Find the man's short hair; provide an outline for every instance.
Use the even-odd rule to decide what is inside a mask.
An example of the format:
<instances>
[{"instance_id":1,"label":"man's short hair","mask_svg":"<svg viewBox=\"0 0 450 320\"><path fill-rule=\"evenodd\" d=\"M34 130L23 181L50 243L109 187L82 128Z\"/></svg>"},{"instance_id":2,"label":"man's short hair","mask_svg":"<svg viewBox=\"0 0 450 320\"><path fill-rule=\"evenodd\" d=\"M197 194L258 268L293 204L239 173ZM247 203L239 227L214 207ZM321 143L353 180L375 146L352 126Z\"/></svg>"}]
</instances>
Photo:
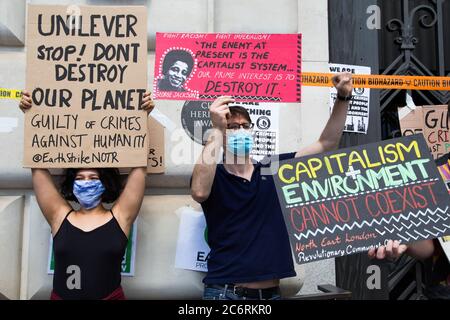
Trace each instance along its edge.
<instances>
[{"instance_id":1,"label":"man's short hair","mask_svg":"<svg viewBox=\"0 0 450 320\"><path fill-rule=\"evenodd\" d=\"M250 123L252 122L250 116L248 112L244 107L240 106L230 106L229 108L231 116L229 117L234 117L239 115L244 117Z\"/></svg>"},{"instance_id":2,"label":"man's short hair","mask_svg":"<svg viewBox=\"0 0 450 320\"><path fill-rule=\"evenodd\" d=\"M162 67L162 70L163 74L166 74L172 65L177 61L181 61L187 64L188 66L188 74L190 74L192 70L194 64L194 60L192 56L188 51L182 50L172 50L165 55Z\"/></svg>"}]
</instances>

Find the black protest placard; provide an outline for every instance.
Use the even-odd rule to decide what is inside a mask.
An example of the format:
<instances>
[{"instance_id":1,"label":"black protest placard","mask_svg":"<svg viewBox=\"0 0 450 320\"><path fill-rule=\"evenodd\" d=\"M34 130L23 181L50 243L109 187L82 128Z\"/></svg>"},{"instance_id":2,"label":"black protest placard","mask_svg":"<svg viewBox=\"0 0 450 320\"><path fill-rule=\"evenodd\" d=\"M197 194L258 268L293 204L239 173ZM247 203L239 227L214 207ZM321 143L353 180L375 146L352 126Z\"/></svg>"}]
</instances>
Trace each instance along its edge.
<instances>
[{"instance_id":1,"label":"black protest placard","mask_svg":"<svg viewBox=\"0 0 450 320\"><path fill-rule=\"evenodd\" d=\"M276 172L274 177L280 202L290 239L296 262L300 264L314 261L368 251L371 247L379 247L390 239L408 243L424 239L432 239L447 234L450 229L449 197L422 134L406 137L310 156L274 163Z\"/></svg>"},{"instance_id":2,"label":"black protest placard","mask_svg":"<svg viewBox=\"0 0 450 320\"><path fill-rule=\"evenodd\" d=\"M128 7L100 6L51 6L29 5L27 25L27 73L26 88L31 94L33 107L25 114L24 167L66 168L71 167L126 167L147 166L148 151L147 114L141 107L147 84L147 16L145 7L132 6Z\"/></svg>"}]
</instances>

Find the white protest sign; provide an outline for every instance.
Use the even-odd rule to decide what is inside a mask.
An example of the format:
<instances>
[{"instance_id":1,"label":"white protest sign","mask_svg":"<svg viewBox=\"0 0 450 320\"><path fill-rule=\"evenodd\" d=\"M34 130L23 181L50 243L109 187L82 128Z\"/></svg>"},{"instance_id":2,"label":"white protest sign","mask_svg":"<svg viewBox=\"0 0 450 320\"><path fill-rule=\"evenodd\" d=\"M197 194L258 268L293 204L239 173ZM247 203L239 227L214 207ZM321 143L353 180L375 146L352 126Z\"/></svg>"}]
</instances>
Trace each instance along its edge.
<instances>
[{"instance_id":1,"label":"white protest sign","mask_svg":"<svg viewBox=\"0 0 450 320\"><path fill-rule=\"evenodd\" d=\"M210 249L207 243L207 233L205 217L202 211L198 211L191 207L181 207L176 213L180 219L175 261L175 268L207 272L207 260L209 256Z\"/></svg>"},{"instance_id":2,"label":"white protest sign","mask_svg":"<svg viewBox=\"0 0 450 320\"><path fill-rule=\"evenodd\" d=\"M344 132L362 133L366 134L368 129L369 121L370 91L370 89L364 88L354 88L353 93L353 98L349 105ZM371 68L369 67L340 64L335 64L329 63L329 69L331 73L348 72L355 74L371 74ZM330 89L330 112L332 111L337 95L337 91L334 87Z\"/></svg>"}]
</instances>

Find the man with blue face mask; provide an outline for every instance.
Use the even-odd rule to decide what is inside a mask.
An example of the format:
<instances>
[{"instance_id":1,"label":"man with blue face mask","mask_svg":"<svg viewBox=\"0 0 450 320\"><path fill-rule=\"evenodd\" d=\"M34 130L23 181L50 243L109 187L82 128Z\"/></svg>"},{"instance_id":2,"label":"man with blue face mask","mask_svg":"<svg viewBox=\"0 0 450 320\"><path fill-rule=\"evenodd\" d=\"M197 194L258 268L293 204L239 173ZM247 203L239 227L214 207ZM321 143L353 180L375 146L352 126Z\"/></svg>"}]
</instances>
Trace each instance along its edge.
<instances>
[{"instance_id":1,"label":"man with blue face mask","mask_svg":"<svg viewBox=\"0 0 450 320\"><path fill-rule=\"evenodd\" d=\"M338 74L333 78L333 82L338 91L338 96L331 116L318 141L298 151L270 157L258 162L251 159L250 154L253 144L251 119L245 108L234 106L232 97L226 96L218 98L210 107L210 115L213 126L201 156L194 168L191 184L191 196L202 205L208 228L208 242L211 249L208 265L208 272L205 281L204 299L222 299L229 300L252 299L280 299L279 279L296 276L287 232L272 176L266 172L271 162L320 153L332 150L338 147L344 126L349 102L353 88L350 74ZM224 152L222 160L220 152L223 146Z\"/></svg>"},{"instance_id":2,"label":"man with blue face mask","mask_svg":"<svg viewBox=\"0 0 450 320\"><path fill-rule=\"evenodd\" d=\"M278 161L331 151L338 148L345 122L348 106L353 88L350 74L345 73L333 76L333 82L339 93L331 115L320 137L316 142L297 151L265 158L262 162L256 162L249 156L253 146L252 123L249 115L245 108L233 105L234 101L231 96L223 96L214 101L210 107L210 115L213 127L209 134L203 151L194 168L191 183L191 192L193 199L200 203L204 212L208 229L208 243L211 249L208 261L208 273L203 281L205 284L204 299L222 299L227 300L250 299L280 299L279 279L296 276L294 269L288 236L272 175L269 169L272 161ZM368 252L369 258L386 259L397 259L401 254L406 253L418 259L423 259L429 256L433 249L427 242L420 242L407 246L391 239L386 245ZM222 157L222 147L225 151Z\"/></svg>"},{"instance_id":3,"label":"man with blue face mask","mask_svg":"<svg viewBox=\"0 0 450 320\"><path fill-rule=\"evenodd\" d=\"M242 123L238 122L233 122L227 125L227 150L231 153L237 157L244 158L248 157L253 147L253 136L250 130L253 128L253 124L250 119L248 112L243 107L235 106L229 108L230 114L243 117Z\"/></svg>"}]
</instances>

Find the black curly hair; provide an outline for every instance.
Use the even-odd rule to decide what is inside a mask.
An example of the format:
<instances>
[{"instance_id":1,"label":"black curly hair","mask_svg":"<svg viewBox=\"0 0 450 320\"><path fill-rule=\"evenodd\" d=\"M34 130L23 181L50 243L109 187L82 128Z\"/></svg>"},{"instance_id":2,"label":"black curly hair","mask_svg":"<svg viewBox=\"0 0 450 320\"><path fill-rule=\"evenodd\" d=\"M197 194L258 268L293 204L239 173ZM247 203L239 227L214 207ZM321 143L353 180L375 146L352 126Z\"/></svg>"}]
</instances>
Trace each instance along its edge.
<instances>
[{"instance_id":1,"label":"black curly hair","mask_svg":"<svg viewBox=\"0 0 450 320\"><path fill-rule=\"evenodd\" d=\"M181 61L187 64L188 66L188 74L190 74L193 68L194 62L194 60L192 56L188 51L182 50L172 50L165 55L162 67L162 70L163 74L167 74L168 71L173 64L177 61Z\"/></svg>"},{"instance_id":2,"label":"black curly hair","mask_svg":"<svg viewBox=\"0 0 450 320\"><path fill-rule=\"evenodd\" d=\"M98 171L99 178L103 185L105 189L105 191L102 196L102 202L107 203L111 203L117 200L118 196L119 197L123 187L123 182L118 169L116 168L99 168L95 169L92 169ZM82 170L84 169L75 169L71 168L66 170L60 189L62 195L65 200L79 202L73 193L73 185L78 171Z\"/></svg>"}]
</instances>

